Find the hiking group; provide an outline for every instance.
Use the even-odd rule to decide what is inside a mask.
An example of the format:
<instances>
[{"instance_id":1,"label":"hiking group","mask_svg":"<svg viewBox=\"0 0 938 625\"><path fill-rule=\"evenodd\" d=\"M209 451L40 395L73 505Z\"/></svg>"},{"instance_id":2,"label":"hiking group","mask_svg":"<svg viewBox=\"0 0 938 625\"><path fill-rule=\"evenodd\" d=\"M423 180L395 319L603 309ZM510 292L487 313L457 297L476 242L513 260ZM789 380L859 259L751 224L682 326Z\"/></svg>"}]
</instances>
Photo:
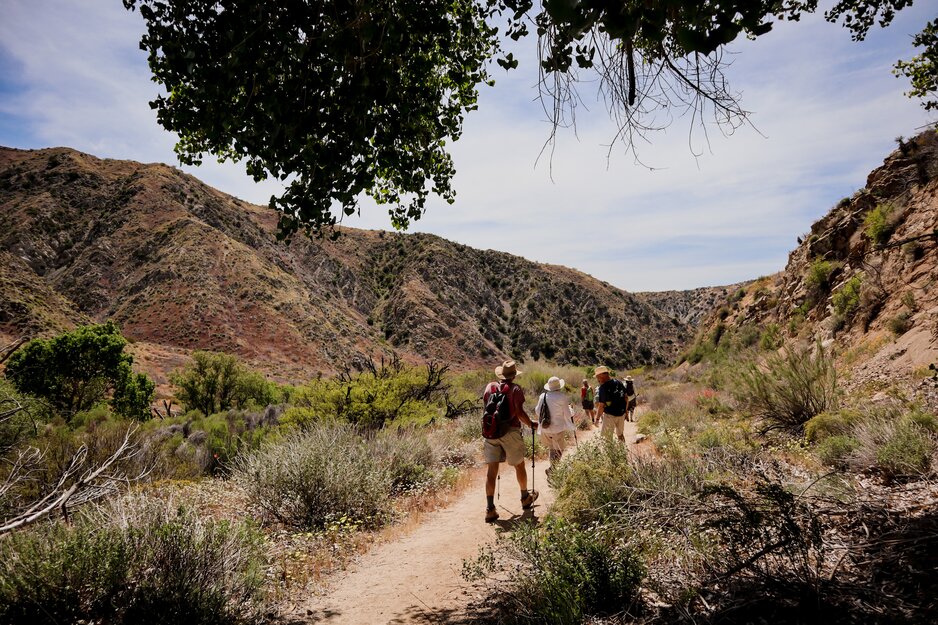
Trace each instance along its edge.
<instances>
[{"instance_id":1,"label":"hiking group","mask_svg":"<svg viewBox=\"0 0 938 625\"><path fill-rule=\"evenodd\" d=\"M554 376L549 378L538 398L533 419L526 413L524 391L514 380L521 372L514 361L508 360L495 368L496 380L488 384L483 393L484 410L482 419L483 457L487 467L485 490L487 503L485 517L486 522L494 522L499 516L494 501L499 466L503 461L514 467L520 491L522 510L530 510L540 494L532 488L528 490L528 479L525 464L525 446L521 433L522 423L532 429L532 438L539 428L542 442L549 452L550 466L547 471L549 476L555 463L559 461L568 443L568 432L576 433L575 414L566 392L564 379ZM633 378L627 375L624 383L610 375L608 367L600 366L594 372L598 385L596 393L585 378L581 390L581 405L585 414L593 424L601 423L601 434L611 438L614 432L619 441L624 442L624 422L634 420L636 397Z\"/></svg>"}]
</instances>

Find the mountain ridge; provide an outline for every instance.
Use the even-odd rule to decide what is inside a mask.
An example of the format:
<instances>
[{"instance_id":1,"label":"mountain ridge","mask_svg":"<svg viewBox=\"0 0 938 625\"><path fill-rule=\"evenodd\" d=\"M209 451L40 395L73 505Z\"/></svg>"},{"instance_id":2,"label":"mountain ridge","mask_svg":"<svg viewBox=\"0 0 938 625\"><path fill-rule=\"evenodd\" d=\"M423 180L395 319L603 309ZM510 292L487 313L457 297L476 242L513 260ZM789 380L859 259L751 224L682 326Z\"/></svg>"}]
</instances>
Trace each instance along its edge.
<instances>
[{"instance_id":1,"label":"mountain ridge","mask_svg":"<svg viewBox=\"0 0 938 625\"><path fill-rule=\"evenodd\" d=\"M297 237L286 243L275 240L277 214L221 192L168 165L104 159L66 148L23 150L0 147L0 252L15 259L0 297L22 300L16 293L28 290L34 298L0 315L0 334L52 334L82 321L115 319L129 338L141 344L141 360L172 367L192 348L233 352L282 380L341 371L362 360L395 354L410 362L440 361L460 370L486 366L505 358L551 358L580 365L604 363L620 368L669 363L690 333L689 325L664 314L640 298L567 267L534 262L494 250L478 250L428 234L408 234L340 228L338 241Z\"/></svg>"}]
</instances>

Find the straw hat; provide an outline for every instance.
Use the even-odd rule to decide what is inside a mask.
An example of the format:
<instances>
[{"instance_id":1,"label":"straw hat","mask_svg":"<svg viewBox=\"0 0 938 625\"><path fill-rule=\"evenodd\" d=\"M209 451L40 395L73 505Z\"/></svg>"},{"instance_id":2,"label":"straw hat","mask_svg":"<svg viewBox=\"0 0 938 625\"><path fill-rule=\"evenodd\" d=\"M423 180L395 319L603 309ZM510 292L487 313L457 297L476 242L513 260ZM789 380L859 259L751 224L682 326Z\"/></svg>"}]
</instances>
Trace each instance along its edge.
<instances>
[{"instance_id":1,"label":"straw hat","mask_svg":"<svg viewBox=\"0 0 938 625\"><path fill-rule=\"evenodd\" d=\"M611 372L610 371L607 367L603 366L598 366L594 371L594 377L597 377L602 374L608 374Z\"/></svg>"},{"instance_id":2,"label":"straw hat","mask_svg":"<svg viewBox=\"0 0 938 625\"><path fill-rule=\"evenodd\" d=\"M515 361L509 360L504 362L495 368L495 374L501 379L509 380L521 374L523 371L517 370Z\"/></svg>"},{"instance_id":3,"label":"straw hat","mask_svg":"<svg viewBox=\"0 0 938 625\"><path fill-rule=\"evenodd\" d=\"M565 381L553 375L547 382L544 386L544 390L549 391L558 391L563 389L565 385Z\"/></svg>"},{"instance_id":4,"label":"straw hat","mask_svg":"<svg viewBox=\"0 0 938 625\"><path fill-rule=\"evenodd\" d=\"M623 379L626 381L633 381L633 377L629 375L628 375Z\"/></svg>"}]
</instances>

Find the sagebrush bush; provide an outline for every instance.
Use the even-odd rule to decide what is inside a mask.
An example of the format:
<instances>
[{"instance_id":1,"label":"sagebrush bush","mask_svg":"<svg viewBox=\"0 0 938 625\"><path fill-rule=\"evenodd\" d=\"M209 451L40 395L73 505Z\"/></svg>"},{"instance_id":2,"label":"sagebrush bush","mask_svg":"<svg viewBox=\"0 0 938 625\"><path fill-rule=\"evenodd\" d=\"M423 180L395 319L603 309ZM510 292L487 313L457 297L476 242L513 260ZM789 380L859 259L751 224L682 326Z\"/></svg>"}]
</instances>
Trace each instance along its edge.
<instances>
[{"instance_id":1,"label":"sagebrush bush","mask_svg":"<svg viewBox=\"0 0 938 625\"><path fill-rule=\"evenodd\" d=\"M932 433L907 415L880 414L871 416L858 424L852 431L852 435L858 440L859 444L849 458L850 467L858 472L875 470L888 478L915 477L927 474L931 468L931 458L935 450L935 443Z\"/></svg>"},{"instance_id":2,"label":"sagebrush bush","mask_svg":"<svg viewBox=\"0 0 938 625\"><path fill-rule=\"evenodd\" d=\"M586 617L620 612L629 606L636 594L645 572L642 562L632 550L613 537L554 518L549 518L539 526L525 524L513 533L511 539L511 552L522 566L513 572L508 582L512 589L508 594L511 604L509 619L519 623L534 622L579 625Z\"/></svg>"},{"instance_id":3,"label":"sagebrush bush","mask_svg":"<svg viewBox=\"0 0 938 625\"><path fill-rule=\"evenodd\" d=\"M555 467L550 480L557 494L552 513L567 520L583 525L612 516L621 516L630 505L637 504L645 497L664 492L688 495L699 489L703 479L704 470L698 460L686 457L646 459L631 457L625 446L606 439L594 440L580 445L576 455L567 456Z\"/></svg>"},{"instance_id":4,"label":"sagebrush bush","mask_svg":"<svg viewBox=\"0 0 938 625\"><path fill-rule=\"evenodd\" d=\"M384 465L388 473L391 485L392 493L400 493L413 490L433 480L434 452L425 432L417 432L413 427L407 428L382 430L370 443L373 451L379 463Z\"/></svg>"},{"instance_id":5,"label":"sagebrush bush","mask_svg":"<svg viewBox=\"0 0 938 625\"><path fill-rule=\"evenodd\" d=\"M737 375L734 393L738 402L754 416L762 420L765 430L777 428L798 431L811 418L836 406L838 401L837 381L833 358L818 343L813 350L807 346L793 346L786 349L784 355L772 355L765 361L764 366L754 362L740 368Z\"/></svg>"},{"instance_id":6,"label":"sagebrush bush","mask_svg":"<svg viewBox=\"0 0 938 625\"><path fill-rule=\"evenodd\" d=\"M166 503L137 497L124 499L107 511L96 510L80 516L70 525L47 522L13 534L0 541L0 623L55 624L81 622L103 622L115 624L168 624L188 625L231 624L252 622L262 601L263 563L260 533L245 525L203 520L191 512Z\"/></svg>"},{"instance_id":7,"label":"sagebrush bush","mask_svg":"<svg viewBox=\"0 0 938 625\"><path fill-rule=\"evenodd\" d=\"M255 503L286 525L306 529L318 529L326 526L330 521L344 516L366 527L380 526L387 520L389 512L387 504L391 489L392 477L386 465L353 427L345 425L312 424L304 430L287 434L279 441L263 445L259 450L241 456L234 462L232 476L242 485Z\"/></svg>"},{"instance_id":8,"label":"sagebrush bush","mask_svg":"<svg viewBox=\"0 0 938 625\"><path fill-rule=\"evenodd\" d=\"M889 477L913 477L927 474L931 467L931 458L935 447L935 443L928 434L915 424L907 420L902 420L896 426L894 430L877 452L876 457L876 466L884 474Z\"/></svg>"}]
</instances>

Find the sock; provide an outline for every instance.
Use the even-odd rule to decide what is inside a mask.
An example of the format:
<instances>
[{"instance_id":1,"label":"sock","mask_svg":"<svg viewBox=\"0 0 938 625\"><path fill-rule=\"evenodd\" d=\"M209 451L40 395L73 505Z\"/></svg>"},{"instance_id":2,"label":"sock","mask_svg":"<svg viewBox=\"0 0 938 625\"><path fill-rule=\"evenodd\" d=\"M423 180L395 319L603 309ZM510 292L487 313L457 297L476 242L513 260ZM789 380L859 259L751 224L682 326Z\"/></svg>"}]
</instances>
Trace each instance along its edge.
<instances>
[{"instance_id":1,"label":"sock","mask_svg":"<svg viewBox=\"0 0 938 625\"><path fill-rule=\"evenodd\" d=\"M487 503L487 507L488 509L492 509L495 507L494 502L494 496L486 496Z\"/></svg>"}]
</instances>

